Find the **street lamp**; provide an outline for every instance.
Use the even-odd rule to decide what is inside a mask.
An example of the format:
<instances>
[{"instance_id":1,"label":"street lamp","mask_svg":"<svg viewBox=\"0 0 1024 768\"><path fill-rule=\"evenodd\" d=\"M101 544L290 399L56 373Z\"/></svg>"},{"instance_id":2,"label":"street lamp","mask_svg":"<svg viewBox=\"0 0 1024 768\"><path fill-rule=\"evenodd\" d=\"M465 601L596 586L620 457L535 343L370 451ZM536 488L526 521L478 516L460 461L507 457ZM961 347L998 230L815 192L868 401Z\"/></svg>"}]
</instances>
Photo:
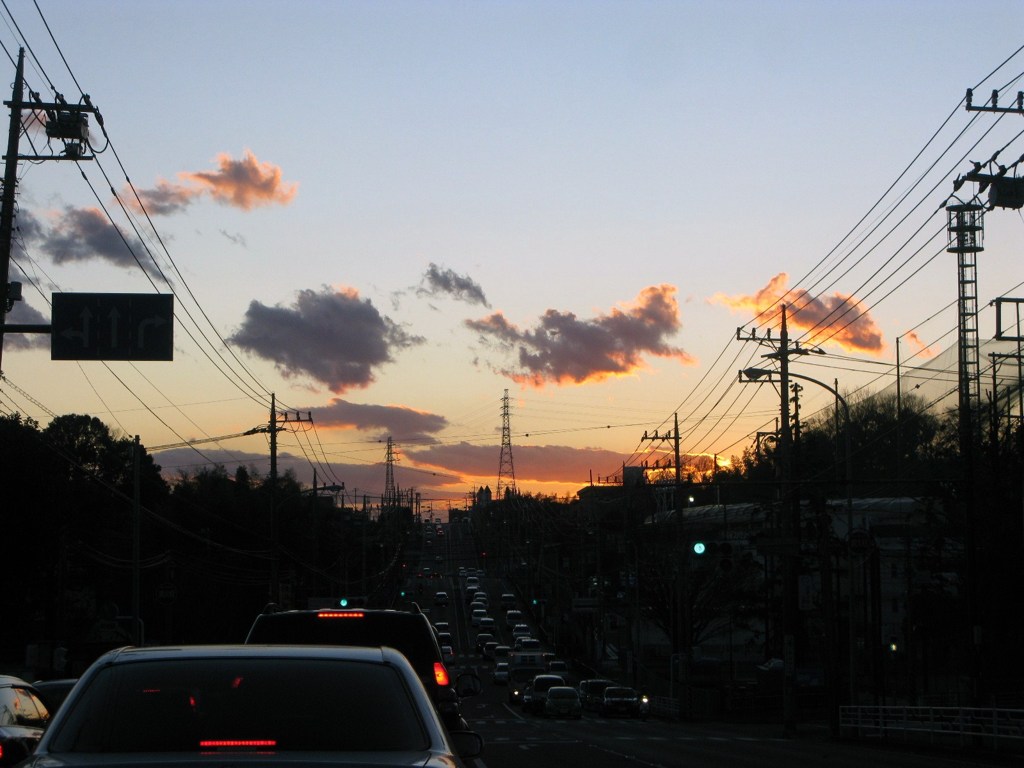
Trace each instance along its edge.
<instances>
[{"instance_id":1,"label":"street lamp","mask_svg":"<svg viewBox=\"0 0 1024 768\"><path fill-rule=\"evenodd\" d=\"M844 433L847 497L846 501L848 530L847 535L847 551L849 591L848 595L849 659L849 690L850 704L854 705L856 696L855 659L854 602L854 569L852 552L850 548L853 530L851 424L849 404L836 388L811 377L789 371L787 376L815 384L830 392L842 406L843 410L845 427ZM740 371L739 381L744 382L744 375L747 381L755 382L763 378L773 383L772 375L778 371L751 367Z\"/></svg>"}]
</instances>

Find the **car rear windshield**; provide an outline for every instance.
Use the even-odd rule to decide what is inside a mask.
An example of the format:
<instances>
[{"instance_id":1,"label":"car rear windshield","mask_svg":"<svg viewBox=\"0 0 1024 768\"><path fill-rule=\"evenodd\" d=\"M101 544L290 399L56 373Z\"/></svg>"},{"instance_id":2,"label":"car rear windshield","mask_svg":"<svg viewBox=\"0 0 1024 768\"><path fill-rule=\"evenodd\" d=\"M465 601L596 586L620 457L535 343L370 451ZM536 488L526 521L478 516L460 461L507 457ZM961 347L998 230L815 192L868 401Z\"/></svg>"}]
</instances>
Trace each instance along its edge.
<instances>
[{"instance_id":1,"label":"car rear windshield","mask_svg":"<svg viewBox=\"0 0 1024 768\"><path fill-rule=\"evenodd\" d=\"M126 663L102 669L74 703L49 748L55 753L207 752L245 745L270 751L401 751L426 749L430 744L419 710L398 670L385 665L343 660L262 658L258 659L183 659Z\"/></svg>"},{"instance_id":2,"label":"car rear windshield","mask_svg":"<svg viewBox=\"0 0 1024 768\"><path fill-rule=\"evenodd\" d=\"M368 647L390 646L404 654L421 677L433 677L433 663L440 660L440 643L436 643L433 632L422 615L393 612L372 613L357 611L323 611L319 612L264 614L258 617L246 640L246 644L350 645Z\"/></svg>"}]
</instances>

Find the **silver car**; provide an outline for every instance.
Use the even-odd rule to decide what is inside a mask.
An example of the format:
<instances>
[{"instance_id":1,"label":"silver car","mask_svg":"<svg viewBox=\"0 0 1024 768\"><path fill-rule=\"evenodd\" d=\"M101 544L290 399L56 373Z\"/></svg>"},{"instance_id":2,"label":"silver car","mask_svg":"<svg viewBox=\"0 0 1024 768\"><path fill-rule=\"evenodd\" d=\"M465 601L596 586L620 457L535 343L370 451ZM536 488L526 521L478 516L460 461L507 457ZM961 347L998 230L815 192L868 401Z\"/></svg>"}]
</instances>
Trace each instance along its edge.
<instances>
[{"instance_id":1,"label":"silver car","mask_svg":"<svg viewBox=\"0 0 1024 768\"><path fill-rule=\"evenodd\" d=\"M120 649L101 656L85 673L53 719L24 768L91 766L104 764L163 765L287 764L291 766L322 765L426 766L444 768L480 754L483 740L471 731L446 731L422 682L406 658L392 648L364 647L234 645Z\"/></svg>"}]
</instances>

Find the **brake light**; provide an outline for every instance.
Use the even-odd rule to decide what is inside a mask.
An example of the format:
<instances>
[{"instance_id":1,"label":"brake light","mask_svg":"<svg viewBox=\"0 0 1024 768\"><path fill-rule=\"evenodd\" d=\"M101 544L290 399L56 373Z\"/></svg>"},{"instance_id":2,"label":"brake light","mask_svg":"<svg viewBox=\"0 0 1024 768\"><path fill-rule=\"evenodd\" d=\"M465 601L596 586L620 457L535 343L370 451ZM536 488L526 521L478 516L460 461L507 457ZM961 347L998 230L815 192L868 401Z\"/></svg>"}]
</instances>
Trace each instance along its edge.
<instances>
[{"instance_id":1,"label":"brake light","mask_svg":"<svg viewBox=\"0 0 1024 768\"><path fill-rule=\"evenodd\" d=\"M270 739L257 739L249 740L228 739L224 740L200 740L200 748L235 748L272 747L276 747L276 740Z\"/></svg>"},{"instance_id":2,"label":"brake light","mask_svg":"<svg viewBox=\"0 0 1024 768\"><path fill-rule=\"evenodd\" d=\"M324 611L319 611L317 617L320 619L335 619L358 618L364 618L364 611L350 611L322 610Z\"/></svg>"},{"instance_id":3,"label":"brake light","mask_svg":"<svg viewBox=\"0 0 1024 768\"><path fill-rule=\"evenodd\" d=\"M434 662L434 668L435 680L439 686L446 686L450 685L450 679L447 671L442 662Z\"/></svg>"}]
</instances>

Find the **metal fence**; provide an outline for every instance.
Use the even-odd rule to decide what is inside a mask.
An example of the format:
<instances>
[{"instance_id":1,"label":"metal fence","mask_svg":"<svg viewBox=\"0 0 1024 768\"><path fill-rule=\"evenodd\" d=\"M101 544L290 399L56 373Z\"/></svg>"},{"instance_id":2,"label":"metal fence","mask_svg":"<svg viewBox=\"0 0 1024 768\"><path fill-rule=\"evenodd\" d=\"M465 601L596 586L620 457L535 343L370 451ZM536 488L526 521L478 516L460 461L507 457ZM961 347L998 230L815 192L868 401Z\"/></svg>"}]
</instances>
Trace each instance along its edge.
<instances>
[{"instance_id":1,"label":"metal fence","mask_svg":"<svg viewBox=\"0 0 1024 768\"><path fill-rule=\"evenodd\" d=\"M858 738L882 737L920 743L925 742L936 745L979 746L995 750L1005 749L1016 750L1024 748L1024 709L998 709L955 707L859 706L841 706L840 711L840 725L843 735Z\"/></svg>"}]
</instances>

